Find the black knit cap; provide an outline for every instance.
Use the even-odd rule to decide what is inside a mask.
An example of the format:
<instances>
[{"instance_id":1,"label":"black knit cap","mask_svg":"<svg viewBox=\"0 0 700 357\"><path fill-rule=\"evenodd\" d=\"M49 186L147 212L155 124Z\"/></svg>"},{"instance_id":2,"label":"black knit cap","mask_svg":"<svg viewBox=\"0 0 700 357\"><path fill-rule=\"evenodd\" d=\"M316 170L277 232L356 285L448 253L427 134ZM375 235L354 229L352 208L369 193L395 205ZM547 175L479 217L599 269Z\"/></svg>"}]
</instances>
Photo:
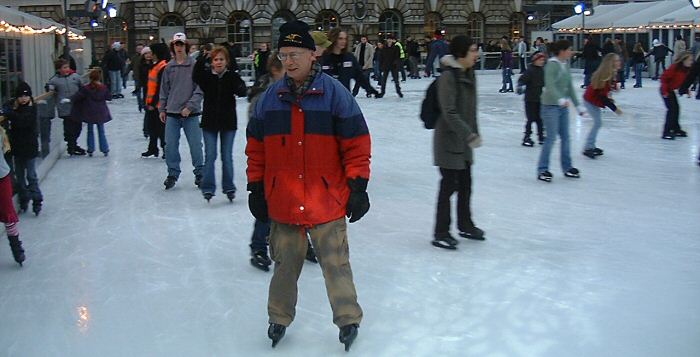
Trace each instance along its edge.
<instances>
[{"instance_id":1,"label":"black knit cap","mask_svg":"<svg viewBox=\"0 0 700 357\"><path fill-rule=\"evenodd\" d=\"M26 82L22 81L20 81L15 91L15 97L28 96L32 97L32 92L31 88Z\"/></svg>"},{"instance_id":2,"label":"black knit cap","mask_svg":"<svg viewBox=\"0 0 700 357\"><path fill-rule=\"evenodd\" d=\"M313 39L309 32L310 30L309 26L304 22L298 20L294 21L288 22L279 27L280 35L277 48L279 49L283 47L295 47L306 48L315 51L316 47Z\"/></svg>"}]
</instances>

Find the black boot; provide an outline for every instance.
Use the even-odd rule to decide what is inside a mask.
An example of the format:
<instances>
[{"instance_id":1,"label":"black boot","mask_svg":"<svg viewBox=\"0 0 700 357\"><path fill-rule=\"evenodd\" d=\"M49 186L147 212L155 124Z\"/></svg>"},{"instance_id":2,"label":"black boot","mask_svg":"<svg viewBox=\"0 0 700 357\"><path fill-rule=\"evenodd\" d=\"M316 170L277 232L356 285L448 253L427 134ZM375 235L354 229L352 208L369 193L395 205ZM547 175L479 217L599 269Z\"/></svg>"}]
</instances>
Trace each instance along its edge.
<instances>
[{"instance_id":1,"label":"black boot","mask_svg":"<svg viewBox=\"0 0 700 357\"><path fill-rule=\"evenodd\" d=\"M261 250L253 250L251 253L251 257L250 261L251 265L261 270L265 271L269 271L269 267L271 264L271 260L268 256L267 249Z\"/></svg>"},{"instance_id":2,"label":"black boot","mask_svg":"<svg viewBox=\"0 0 700 357\"><path fill-rule=\"evenodd\" d=\"M352 324L341 327L339 333L339 341L345 345L345 352L349 351L352 344L357 337L359 325L357 324Z\"/></svg>"},{"instance_id":3,"label":"black boot","mask_svg":"<svg viewBox=\"0 0 700 357\"><path fill-rule=\"evenodd\" d=\"M437 247L445 249L453 250L457 249L458 241L451 236L449 232L442 234L435 234L432 244Z\"/></svg>"},{"instance_id":4,"label":"black boot","mask_svg":"<svg viewBox=\"0 0 700 357\"><path fill-rule=\"evenodd\" d=\"M545 138L544 134L540 133L539 135L538 133L538 141L539 145L543 145L545 141L546 138Z\"/></svg>"},{"instance_id":5,"label":"black boot","mask_svg":"<svg viewBox=\"0 0 700 357\"><path fill-rule=\"evenodd\" d=\"M534 142L531 140L530 135L526 134L523 139L522 146L531 147L535 146L534 145Z\"/></svg>"},{"instance_id":6,"label":"black boot","mask_svg":"<svg viewBox=\"0 0 700 357\"><path fill-rule=\"evenodd\" d=\"M235 195L236 191L234 190L232 190L225 193L227 197L229 200L229 202L233 202L234 198L235 200Z\"/></svg>"},{"instance_id":7,"label":"black boot","mask_svg":"<svg viewBox=\"0 0 700 357\"><path fill-rule=\"evenodd\" d=\"M318 263L318 262L314 249L311 244L312 243L308 242L308 246L306 255L305 259L310 262L314 263Z\"/></svg>"},{"instance_id":8,"label":"black boot","mask_svg":"<svg viewBox=\"0 0 700 357\"><path fill-rule=\"evenodd\" d=\"M87 153L84 150L80 149L80 150L76 147L69 147L67 151L67 153L71 156L83 156Z\"/></svg>"},{"instance_id":9,"label":"black boot","mask_svg":"<svg viewBox=\"0 0 700 357\"><path fill-rule=\"evenodd\" d=\"M170 189L174 187L177 181L177 178L174 176L167 176L166 180L164 181L164 185L166 190Z\"/></svg>"},{"instance_id":10,"label":"black boot","mask_svg":"<svg viewBox=\"0 0 700 357\"><path fill-rule=\"evenodd\" d=\"M8 236L9 242L14 259L21 267L25 259L24 249L22 247L22 243L19 239L19 236Z\"/></svg>"},{"instance_id":11,"label":"black boot","mask_svg":"<svg viewBox=\"0 0 700 357\"><path fill-rule=\"evenodd\" d=\"M379 99L377 98L382 98L384 96L384 92L382 92L377 94L376 93L375 98Z\"/></svg>"},{"instance_id":12,"label":"black boot","mask_svg":"<svg viewBox=\"0 0 700 357\"><path fill-rule=\"evenodd\" d=\"M284 337L286 328L285 326L278 324L272 323L269 325L268 332L268 336L272 341L272 347L274 348L280 340Z\"/></svg>"},{"instance_id":13,"label":"black boot","mask_svg":"<svg viewBox=\"0 0 700 357\"><path fill-rule=\"evenodd\" d=\"M158 149L152 150L153 149L148 149L147 151L142 153L141 155L143 158L147 158L152 156L156 158L159 156L159 152Z\"/></svg>"},{"instance_id":14,"label":"black boot","mask_svg":"<svg viewBox=\"0 0 700 357\"><path fill-rule=\"evenodd\" d=\"M597 155L596 156L595 149L585 149L582 154L587 157L592 158L590 159L595 159Z\"/></svg>"},{"instance_id":15,"label":"black boot","mask_svg":"<svg viewBox=\"0 0 700 357\"><path fill-rule=\"evenodd\" d=\"M34 200L33 199L32 206L33 213L37 216L40 214L42 207L42 200Z\"/></svg>"},{"instance_id":16,"label":"black boot","mask_svg":"<svg viewBox=\"0 0 700 357\"><path fill-rule=\"evenodd\" d=\"M203 198L209 203L211 199L212 199L214 195L212 193L206 192L207 193L203 193Z\"/></svg>"},{"instance_id":17,"label":"black boot","mask_svg":"<svg viewBox=\"0 0 700 357\"><path fill-rule=\"evenodd\" d=\"M473 240L485 240L484 231L475 226L465 230L464 231L460 231L459 235L464 238L470 239Z\"/></svg>"},{"instance_id":18,"label":"black boot","mask_svg":"<svg viewBox=\"0 0 700 357\"><path fill-rule=\"evenodd\" d=\"M29 200L25 199L20 199L19 202L20 210L19 208L19 213L23 213L27 211L28 210L28 206Z\"/></svg>"},{"instance_id":19,"label":"black boot","mask_svg":"<svg viewBox=\"0 0 700 357\"><path fill-rule=\"evenodd\" d=\"M201 184L203 179L203 176L200 174L196 174L195 177L194 183L198 188Z\"/></svg>"}]
</instances>

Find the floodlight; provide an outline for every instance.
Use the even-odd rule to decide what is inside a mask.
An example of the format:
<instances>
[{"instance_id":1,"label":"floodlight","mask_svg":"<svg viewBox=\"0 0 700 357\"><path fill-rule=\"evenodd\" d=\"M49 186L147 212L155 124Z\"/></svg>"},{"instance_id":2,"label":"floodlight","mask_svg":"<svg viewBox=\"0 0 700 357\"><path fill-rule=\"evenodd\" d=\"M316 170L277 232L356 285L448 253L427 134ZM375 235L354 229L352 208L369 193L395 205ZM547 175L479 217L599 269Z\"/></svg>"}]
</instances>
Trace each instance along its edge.
<instances>
[{"instance_id":1,"label":"floodlight","mask_svg":"<svg viewBox=\"0 0 700 357\"><path fill-rule=\"evenodd\" d=\"M575 14L579 15L580 14L584 12L585 8L585 5L582 1L574 6L574 10Z\"/></svg>"}]
</instances>

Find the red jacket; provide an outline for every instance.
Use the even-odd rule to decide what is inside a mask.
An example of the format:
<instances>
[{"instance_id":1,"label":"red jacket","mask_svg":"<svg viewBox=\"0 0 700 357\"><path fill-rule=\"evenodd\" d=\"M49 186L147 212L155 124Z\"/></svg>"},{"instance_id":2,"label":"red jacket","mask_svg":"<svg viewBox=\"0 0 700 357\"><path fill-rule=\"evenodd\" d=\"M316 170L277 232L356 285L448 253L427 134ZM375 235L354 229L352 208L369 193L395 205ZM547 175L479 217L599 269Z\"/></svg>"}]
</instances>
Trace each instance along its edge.
<instances>
[{"instance_id":1,"label":"red jacket","mask_svg":"<svg viewBox=\"0 0 700 357\"><path fill-rule=\"evenodd\" d=\"M264 181L264 188L270 218L276 222L310 227L339 219L345 215L350 190L347 183L348 179L359 178L369 179L370 171L371 141L367 126L359 107L347 89L325 73L319 73L306 93L299 99L291 92L284 79L273 84L258 101L248 124L246 154L248 158L247 174L249 183Z\"/></svg>"},{"instance_id":2,"label":"red jacket","mask_svg":"<svg viewBox=\"0 0 700 357\"><path fill-rule=\"evenodd\" d=\"M603 108L607 106L612 110L615 111L616 107L613 100L609 96L612 89L613 83L607 82L603 88L598 89L594 89L592 84L588 86L584 94L584 100L598 107Z\"/></svg>"},{"instance_id":3,"label":"red jacket","mask_svg":"<svg viewBox=\"0 0 700 357\"><path fill-rule=\"evenodd\" d=\"M663 97L668 96L671 92L680 88L688 75L691 68L686 67L681 63L675 63L669 67L666 71L664 71L660 79L661 83L661 93Z\"/></svg>"}]
</instances>

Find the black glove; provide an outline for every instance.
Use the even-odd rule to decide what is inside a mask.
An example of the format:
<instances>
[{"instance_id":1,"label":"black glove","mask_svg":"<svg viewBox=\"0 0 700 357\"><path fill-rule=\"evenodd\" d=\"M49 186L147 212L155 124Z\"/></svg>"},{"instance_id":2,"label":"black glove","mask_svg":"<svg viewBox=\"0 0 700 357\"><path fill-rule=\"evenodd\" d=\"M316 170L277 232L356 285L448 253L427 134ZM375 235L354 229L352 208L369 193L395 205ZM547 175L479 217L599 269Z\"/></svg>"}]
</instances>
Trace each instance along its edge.
<instances>
[{"instance_id":1,"label":"black glove","mask_svg":"<svg viewBox=\"0 0 700 357\"><path fill-rule=\"evenodd\" d=\"M368 180L364 178L358 177L357 178L348 180L348 185L351 190L346 209L346 216L350 218L349 222L354 223L364 216L368 211L370 207L369 197L366 191Z\"/></svg>"},{"instance_id":2,"label":"black glove","mask_svg":"<svg viewBox=\"0 0 700 357\"><path fill-rule=\"evenodd\" d=\"M257 182L252 182L247 184L247 190L250 191L248 202L249 209L253 216L257 219L261 221L266 221L269 219L268 214L268 209L267 204L264 193L264 184L261 180Z\"/></svg>"}]
</instances>

